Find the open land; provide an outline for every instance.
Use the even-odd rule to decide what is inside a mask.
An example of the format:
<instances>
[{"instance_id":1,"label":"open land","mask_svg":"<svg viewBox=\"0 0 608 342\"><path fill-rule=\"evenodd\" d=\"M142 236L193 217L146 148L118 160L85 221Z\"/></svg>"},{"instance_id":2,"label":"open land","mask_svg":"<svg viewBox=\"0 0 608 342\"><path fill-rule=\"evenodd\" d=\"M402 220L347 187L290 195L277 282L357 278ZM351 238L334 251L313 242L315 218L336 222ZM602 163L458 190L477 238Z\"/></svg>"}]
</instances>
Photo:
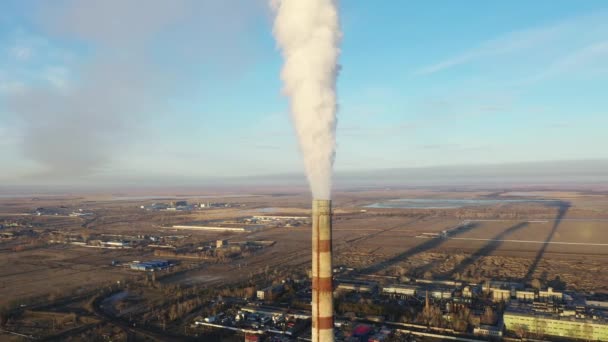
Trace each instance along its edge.
<instances>
[{"instance_id":1,"label":"open land","mask_svg":"<svg viewBox=\"0 0 608 342\"><path fill-rule=\"evenodd\" d=\"M310 216L310 197L299 193L286 191L279 194L178 194L117 196L99 195L24 196L0 198L0 307L22 311L12 324L13 333L30 336L67 339L102 332L118 339L137 336L143 339L159 339L156 329L169 325L173 335L185 338L181 328L201 309L200 296L190 309L168 321L159 318L162 310L171 308L169 288L192 292L229 287L240 282L254 283L268 274L306 274L310 266L310 222L296 218ZM333 245L335 266L344 266L359 276L410 277L429 279L448 279L478 283L491 279L530 282L535 279L547 284L557 279L567 290L608 294L608 274L602 271L608 263L608 192L517 190L499 191L382 190L339 191L334 197ZM161 285L141 291L130 299L135 307L128 314L143 317L144 312L159 312L158 317L145 317L155 328L150 331L128 329L107 316L116 317L117 312L97 312L93 302L99 294L125 284L142 284L150 281ZM381 204L396 199L455 200L451 208L383 208ZM129 267L135 261L149 261L159 259L171 259L172 268L157 272L156 279L150 279L149 273L135 271ZM52 329L23 328L53 310L63 315L78 314L80 319L61 317ZM177 226L201 225L248 228L242 232L176 228ZM290 216L296 219L259 222L253 216ZM477 200L473 205L459 206L460 199ZM216 240L227 240L227 246L216 249ZM180 301L194 300L181 292ZM172 201L188 201L181 208ZM6 332L5 338L21 338ZM166 202L169 208L153 206ZM523 201L531 198L543 201Z\"/></svg>"}]
</instances>

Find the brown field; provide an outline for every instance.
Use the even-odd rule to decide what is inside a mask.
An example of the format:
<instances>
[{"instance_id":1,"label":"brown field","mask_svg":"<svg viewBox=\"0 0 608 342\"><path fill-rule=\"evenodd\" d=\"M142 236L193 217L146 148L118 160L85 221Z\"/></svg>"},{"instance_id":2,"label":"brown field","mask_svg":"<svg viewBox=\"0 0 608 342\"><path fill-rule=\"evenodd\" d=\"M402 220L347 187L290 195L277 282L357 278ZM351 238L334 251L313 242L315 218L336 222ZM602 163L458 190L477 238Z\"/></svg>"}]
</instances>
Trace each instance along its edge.
<instances>
[{"instance_id":1,"label":"brown field","mask_svg":"<svg viewBox=\"0 0 608 342\"><path fill-rule=\"evenodd\" d=\"M608 276L597 272L608 263L608 194L565 192L537 192L532 194L548 199L558 199L569 205L560 215L559 208L540 205L499 205L492 207L449 209L370 209L362 206L383 200L395 198L475 198L513 196L508 192L495 193L479 191L458 192L388 190L378 191L343 192L335 194L334 238L335 264L355 267L362 273L380 273L474 280L493 277L514 279L539 278L550 280L558 275L571 288L608 292ZM309 215L310 197L287 192L251 197L223 197L199 200L238 203L238 207L188 212L148 212L138 208L160 200L111 200L106 196L81 196L31 199L33 198L0 199L0 220L20 222L42 232L56 230L75 233L118 234L187 235L181 243L201 244L221 238L233 241L269 240L276 241L275 245L245 259L239 259L216 265L205 262L191 262L191 270L163 280L168 283L194 284L202 286L229 282L268 268L289 268L306 270L310 261L310 227L273 228L251 233L224 233L174 230L161 227L207 220L230 219L258 214ZM45 296L139 276L136 272L109 265L112 260L128 261L155 258L149 249L111 250L79 247L57 244L32 245L33 237L0 241L0 290L5 295L0 298L0 304L26 297ZM60 206L94 212L94 217L83 218L24 215L39 207L56 207ZM446 239L420 237L424 233L437 233L465 222L469 222L469 227L453 233ZM18 245L35 246L19 251L14 250Z\"/></svg>"},{"instance_id":2,"label":"brown field","mask_svg":"<svg viewBox=\"0 0 608 342\"><path fill-rule=\"evenodd\" d=\"M102 251L98 249L57 245L20 252L5 251L0 254L0 290L6 295L0 296L0 305L21 298L32 297L40 295L59 296L64 294L68 291L82 289L103 283L120 281L132 275L132 273L119 267L109 266L112 260L130 261L142 254L131 251Z\"/></svg>"}]
</instances>

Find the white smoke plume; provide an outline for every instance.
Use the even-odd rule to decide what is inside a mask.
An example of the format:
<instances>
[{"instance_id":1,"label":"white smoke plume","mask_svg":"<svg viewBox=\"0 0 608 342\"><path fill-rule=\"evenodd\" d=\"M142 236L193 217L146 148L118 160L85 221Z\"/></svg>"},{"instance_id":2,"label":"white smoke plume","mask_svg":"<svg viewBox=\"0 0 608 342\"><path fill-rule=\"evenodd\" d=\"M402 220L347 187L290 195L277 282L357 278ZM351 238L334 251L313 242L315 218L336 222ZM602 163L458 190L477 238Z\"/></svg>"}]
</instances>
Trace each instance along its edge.
<instances>
[{"instance_id":1,"label":"white smoke plume","mask_svg":"<svg viewBox=\"0 0 608 342\"><path fill-rule=\"evenodd\" d=\"M336 83L339 68L338 61L341 36L337 0L271 0L271 5L276 14L274 25L274 35L284 57L284 64L281 75L284 85L284 92L290 99L291 110L305 164L306 172L313 196L317 199L330 199L331 194L332 172L335 155L336 140L335 136L337 104Z\"/></svg>"}]
</instances>

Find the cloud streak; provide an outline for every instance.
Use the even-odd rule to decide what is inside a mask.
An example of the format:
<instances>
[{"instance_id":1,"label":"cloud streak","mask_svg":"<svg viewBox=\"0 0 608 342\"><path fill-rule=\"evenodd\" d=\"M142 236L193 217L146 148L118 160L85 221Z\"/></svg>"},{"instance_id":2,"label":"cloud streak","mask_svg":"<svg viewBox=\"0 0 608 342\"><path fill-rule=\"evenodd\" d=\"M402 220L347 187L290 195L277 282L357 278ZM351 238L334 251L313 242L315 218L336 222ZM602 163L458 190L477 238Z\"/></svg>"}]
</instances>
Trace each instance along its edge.
<instances>
[{"instance_id":1,"label":"cloud streak","mask_svg":"<svg viewBox=\"0 0 608 342\"><path fill-rule=\"evenodd\" d=\"M507 55L534 51L539 54L547 50L562 55L571 53L571 47L565 42L572 41L582 41L581 37L599 40L605 37L608 32L608 12L601 12L567 19L559 22L544 26L515 31L506 34L484 42L476 47L433 64L422 67L414 73L418 75L428 75L440 72L459 66L488 59L492 59Z\"/></svg>"}]
</instances>

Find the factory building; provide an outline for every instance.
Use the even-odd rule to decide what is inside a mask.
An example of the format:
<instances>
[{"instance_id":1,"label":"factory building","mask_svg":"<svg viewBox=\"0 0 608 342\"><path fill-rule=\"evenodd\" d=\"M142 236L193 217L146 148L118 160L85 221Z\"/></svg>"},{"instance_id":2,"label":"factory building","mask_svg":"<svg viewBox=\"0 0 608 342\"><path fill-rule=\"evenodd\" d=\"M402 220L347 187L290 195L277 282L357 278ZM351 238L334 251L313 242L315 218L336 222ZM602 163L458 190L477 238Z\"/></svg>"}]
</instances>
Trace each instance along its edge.
<instances>
[{"instance_id":1,"label":"factory building","mask_svg":"<svg viewBox=\"0 0 608 342\"><path fill-rule=\"evenodd\" d=\"M254 227L250 226L244 227L227 227L207 226L185 225L174 225L170 228L174 229L198 230L219 231L242 232L251 232L256 230L260 227ZM162 227L164 228L168 228L170 227Z\"/></svg>"},{"instance_id":2,"label":"factory building","mask_svg":"<svg viewBox=\"0 0 608 342\"><path fill-rule=\"evenodd\" d=\"M523 290L524 288L523 284L515 282L500 281L490 280L492 281L487 281L482 284L482 288L483 292L489 292L495 289L506 289Z\"/></svg>"},{"instance_id":3,"label":"factory building","mask_svg":"<svg viewBox=\"0 0 608 342\"><path fill-rule=\"evenodd\" d=\"M516 291L516 299L523 302L533 302L535 298L535 292L532 290L520 290Z\"/></svg>"},{"instance_id":4,"label":"factory building","mask_svg":"<svg viewBox=\"0 0 608 342\"><path fill-rule=\"evenodd\" d=\"M377 283L373 282L360 281L350 280L339 280L336 287L336 291L340 291L363 292L370 293L376 291L377 287Z\"/></svg>"},{"instance_id":5,"label":"factory building","mask_svg":"<svg viewBox=\"0 0 608 342\"><path fill-rule=\"evenodd\" d=\"M505 301L509 301L511 298L511 290L509 289L492 289L492 300L495 302Z\"/></svg>"},{"instance_id":6,"label":"factory building","mask_svg":"<svg viewBox=\"0 0 608 342\"><path fill-rule=\"evenodd\" d=\"M556 292L550 287L545 291L539 291L539 300L542 301L552 301L561 302L563 299L563 293L561 292Z\"/></svg>"},{"instance_id":7,"label":"factory building","mask_svg":"<svg viewBox=\"0 0 608 342\"><path fill-rule=\"evenodd\" d=\"M604 310L608 310L608 302L603 301L587 300L586 301L586 305L593 308Z\"/></svg>"},{"instance_id":8,"label":"factory building","mask_svg":"<svg viewBox=\"0 0 608 342\"><path fill-rule=\"evenodd\" d=\"M551 336L598 341L608 341L608 323L604 320L599 320L581 319L574 317L560 317L556 315L535 313L531 311L521 311L507 310L503 317L505 326L508 331L515 332L523 330L529 333Z\"/></svg>"},{"instance_id":9,"label":"factory building","mask_svg":"<svg viewBox=\"0 0 608 342\"><path fill-rule=\"evenodd\" d=\"M102 246L108 247L123 248L127 247L131 244L130 243L129 241L105 241L107 242L102 242Z\"/></svg>"},{"instance_id":10,"label":"factory building","mask_svg":"<svg viewBox=\"0 0 608 342\"><path fill-rule=\"evenodd\" d=\"M392 297L411 297L416 296L416 293L419 287L415 286L407 285L395 284L395 285L384 287L382 291L383 293Z\"/></svg>"},{"instance_id":11,"label":"factory building","mask_svg":"<svg viewBox=\"0 0 608 342\"><path fill-rule=\"evenodd\" d=\"M273 300L278 296L283 293L284 289L283 285L274 285L257 291L256 295L259 300Z\"/></svg>"},{"instance_id":12,"label":"factory building","mask_svg":"<svg viewBox=\"0 0 608 342\"><path fill-rule=\"evenodd\" d=\"M462 290L462 297L467 298L472 298L474 293L473 288L470 286L465 286Z\"/></svg>"},{"instance_id":13,"label":"factory building","mask_svg":"<svg viewBox=\"0 0 608 342\"><path fill-rule=\"evenodd\" d=\"M130 268L134 270L143 271L154 271L163 269L167 268L171 266L170 262L166 260L152 260L154 261L142 262L134 262L130 264Z\"/></svg>"},{"instance_id":14,"label":"factory building","mask_svg":"<svg viewBox=\"0 0 608 342\"><path fill-rule=\"evenodd\" d=\"M502 338L503 334L503 326L501 325L497 325L499 326L481 324L479 327L475 327L473 333L478 336L484 336L496 338Z\"/></svg>"},{"instance_id":15,"label":"factory building","mask_svg":"<svg viewBox=\"0 0 608 342\"><path fill-rule=\"evenodd\" d=\"M281 221L288 220L305 221L309 221L310 219L309 217L293 216L280 216L258 215L251 217L255 220L262 221Z\"/></svg>"},{"instance_id":16,"label":"factory building","mask_svg":"<svg viewBox=\"0 0 608 342\"><path fill-rule=\"evenodd\" d=\"M459 287L463 285L462 282L449 280L437 280L419 279L415 279L415 282L418 284L432 285L441 286L446 286Z\"/></svg>"},{"instance_id":17,"label":"factory building","mask_svg":"<svg viewBox=\"0 0 608 342\"><path fill-rule=\"evenodd\" d=\"M430 291L430 294L432 298L439 300L444 299L448 299L452 298L453 291L450 289L438 288Z\"/></svg>"}]
</instances>

